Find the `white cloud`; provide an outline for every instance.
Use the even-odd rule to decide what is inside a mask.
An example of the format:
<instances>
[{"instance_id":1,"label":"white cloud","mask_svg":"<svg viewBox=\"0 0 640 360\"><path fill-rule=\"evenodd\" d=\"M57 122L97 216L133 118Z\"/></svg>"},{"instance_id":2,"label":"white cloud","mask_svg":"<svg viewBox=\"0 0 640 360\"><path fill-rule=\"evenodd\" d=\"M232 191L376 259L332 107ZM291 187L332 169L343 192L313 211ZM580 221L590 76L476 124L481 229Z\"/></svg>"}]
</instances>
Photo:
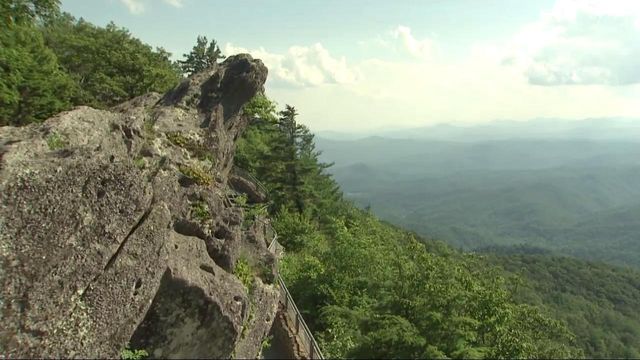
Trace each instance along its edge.
<instances>
[{"instance_id":1,"label":"white cloud","mask_svg":"<svg viewBox=\"0 0 640 360\"><path fill-rule=\"evenodd\" d=\"M410 28L401 25L392 31L393 38L401 40L404 49L411 55L422 60L429 60L434 56L436 47L434 41L427 38L420 40L416 39L412 34Z\"/></svg>"},{"instance_id":2,"label":"white cloud","mask_svg":"<svg viewBox=\"0 0 640 360\"><path fill-rule=\"evenodd\" d=\"M122 4L126 6L130 13L137 15L145 12L148 2L156 2L159 0L119 0ZM180 8L184 6L184 0L161 0L165 3L176 8Z\"/></svg>"},{"instance_id":3,"label":"white cloud","mask_svg":"<svg viewBox=\"0 0 640 360\"><path fill-rule=\"evenodd\" d=\"M292 46L283 54L271 53L262 48L251 50L227 43L224 50L225 54L230 55L240 53L248 53L257 58L261 59L269 69L269 81L276 85L280 85L300 87L317 86L327 84L344 84L353 83L356 79L356 73L348 66L345 57L335 58L319 43L309 46Z\"/></svg>"},{"instance_id":4,"label":"white cloud","mask_svg":"<svg viewBox=\"0 0 640 360\"><path fill-rule=\"evenodd\" d=\"M531 84L540 85L590 85L594 84L617 85L626 85L640 83L640 67L638 61L640 57L640 1L604 0L558 0L552 10L542 15L538 21L523 28L513 39L509 47L511 52L506 58L509 63L521 66Z\"/></svg>"},{"instance_id":5,"label":"white cloud","mask_svg":"<svg viewBox=\"0 0 640 360\"><path fill-rule=\"evenodd\" d=\"M529 25L506 45L497 43L476 44L470 48L468 54L457 60L450 59L432 50L440 48L435 41L420 41L411 36L411 29L398 26L393 47L401 47L411 56L393 60L369 59L351 65L351 72L358 74L357 81L345 83L335 87L307 87L302 89L287 87L269 87L269 94L280 104L294 104L299 111L301 120L315 130L357 130L381 127L412 127L445 122L471 124L499 119L566 118L579 118L617 116L640 117L640 108L636 104L640 94L640 84L620 88L597 83L590 86L537 86L532 83L530 69L541 64L535 57L549 50L549 44L564 33L536 23ZM606 75L582 66L579 80L583 83ZM603 45L595 53L604 52L611 54L611 50ZM554 54L556 61L569 61L560 56ZM510 60L513 66L505 66L505 59ZM586 46L575 40L574 46ZM416 45L421 42L429 46ZM426 61L412 61L417 58ZM261 54L253 54L260 58Z\"/></svg>"},{"instance_id":6,"label":"white cloud","mask_svg":"<svg viewBox=\"0 0 640 360\"><path fill-rule=\"evenodd\" d=\"M166 3L174 7L179 8L183 7L184 5L184 0L162 0Z\"/></svg>"},{"instance_id":7,"label":"white cloud","mask_svg":"<svg viewBox=\"0 0 640 360\"><path fill-rule=\"evenodd\" d=\"M505 41L472 44L467 53L454 59L444 53L436 40L416 38L410 27L398 26L392 31L357 44L379 57L348 64L344 58L335 58L320 44L307 47L294 46L284 53L277 54L262 48L250 51L227 44L226 53L248 52L264 61L270 71L267 87L270 96L280 104L294 104L300 113L299 119L314 130L358 130L382 127L413 127L439 123L481 123L497 119L580 118L617 116L640 118L640 108L637 104L640 93L640 85L638 44L640 23L633 7L605 6L598 2L559 0L554 8L542 15L538 21L528 24ZM380 48L400 50L393 56L388 56ZM538 86L541 85L571 84L575 86ZM316 86L331 83L337 86Z\"/></svg>"},{"instance_id":8,"label":"white cloud","mask_svg":"<svg viewBox=\"0 0 640 360\"><path fill-rule=\"evenodd\" d=\"M145 8L145 7L141 0L120 0L120 2L126 6L129 11L133 14L139 14L144 12Z\"/></svg>"}]
</instances>

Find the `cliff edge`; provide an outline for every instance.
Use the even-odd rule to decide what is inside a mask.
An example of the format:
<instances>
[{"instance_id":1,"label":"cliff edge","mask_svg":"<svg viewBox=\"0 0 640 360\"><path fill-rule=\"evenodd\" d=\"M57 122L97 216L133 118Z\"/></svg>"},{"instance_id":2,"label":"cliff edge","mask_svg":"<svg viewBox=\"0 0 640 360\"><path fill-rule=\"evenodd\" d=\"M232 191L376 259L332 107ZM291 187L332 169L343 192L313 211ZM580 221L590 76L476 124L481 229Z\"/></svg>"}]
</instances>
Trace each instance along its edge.
<instances>
[{"instance_id":1,"label":"cliff edge","mask_svg":"<svg viewBox=\"0 0 640 360\"><path fill-rule=\"evenodd\" d=\"M242 208L230 201L228 181L233 163L234 143L248 124L241 107L262 89L268 73L261 61L237 54L210 70L194 75L163 96L152 92L105 111L82 107L54 116L43 123L20 128L0 127L0 306L1 310L0 353L8 357L73 357L80 358L119 357L125 346L148 351L151 357L174 358L254 358L276 315L279 294L273 284L274 259L265 246L265 223L245 220ZM236 276L238 263L252 271L249 277Z\"/></svg>"}]
</instances>

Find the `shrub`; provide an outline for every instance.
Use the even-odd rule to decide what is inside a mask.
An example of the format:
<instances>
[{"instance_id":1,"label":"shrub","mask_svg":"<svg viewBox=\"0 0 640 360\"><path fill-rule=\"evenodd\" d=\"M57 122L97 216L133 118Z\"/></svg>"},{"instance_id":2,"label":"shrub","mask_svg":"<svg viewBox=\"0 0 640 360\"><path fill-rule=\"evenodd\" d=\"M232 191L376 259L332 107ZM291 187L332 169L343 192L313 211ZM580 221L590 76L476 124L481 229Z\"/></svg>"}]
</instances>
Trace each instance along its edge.
<instances>
[{"instance_id":1,"label":"shrub","mask_svg":"<svg viewBox=\"0 0 640 360\"><path fill-rule=\"evenodd\" d=\"M213 177L205 170L201 168L194 165L190 166L184 165L180 165L179 170L182 174L190 179L196 183L200 185L205 185L207 186L213 184Z\"/></svg>"}]
</instances>

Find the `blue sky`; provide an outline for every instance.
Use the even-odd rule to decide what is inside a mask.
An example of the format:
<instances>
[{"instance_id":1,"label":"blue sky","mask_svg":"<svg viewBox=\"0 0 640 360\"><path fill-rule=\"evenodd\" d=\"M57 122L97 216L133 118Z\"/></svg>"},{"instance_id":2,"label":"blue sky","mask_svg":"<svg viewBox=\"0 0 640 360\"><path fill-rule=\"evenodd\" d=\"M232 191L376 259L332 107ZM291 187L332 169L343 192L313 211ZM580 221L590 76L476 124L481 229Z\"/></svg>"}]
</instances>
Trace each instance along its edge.
<instances>
[{"instance_id":1,"label":"blue sky","mask_svg":"<svg viewBox=\"0 0 640 360\"><path fill-rule=\"evenodd\" d=\"M99 25L112 21L129 29L135 36L152 45L164 47L178 58L190 49L199 33L217 39L226 55L245 51L262 59L269 68L268 95L281 104L290 103L298 108L301 120L315 130L358 130L420 126L438 123L477 123L500 119L523 120L540 117L577 118L600 116L640 117L640 64L640 1L599 0L418 0L414 1L340 0L234 0L62 0L62 9Z\"/></svg>"}]
</instances>

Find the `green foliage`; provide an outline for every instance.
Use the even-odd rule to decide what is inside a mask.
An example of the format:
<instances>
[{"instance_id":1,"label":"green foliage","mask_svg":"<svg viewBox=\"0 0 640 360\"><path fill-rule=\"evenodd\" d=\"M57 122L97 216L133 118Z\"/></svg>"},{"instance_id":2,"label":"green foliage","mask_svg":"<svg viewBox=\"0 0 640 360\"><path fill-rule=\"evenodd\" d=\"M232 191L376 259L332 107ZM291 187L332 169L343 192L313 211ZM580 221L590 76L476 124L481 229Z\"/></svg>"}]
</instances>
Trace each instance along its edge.
<instances>
[{"instance_id":1,"label":"green foliage","mask_svg":"<svg viewBox=\"0 0 640 360\"><path fill-rule=\"evenodd\" d=\"M133 160L134 165L139 169L142 170L146 167L146 159L145 161L144 157L138 157Z\"/></svg>"},{"instance_id":2,"label":"green foliage","mask_svg":"<svg viewBox=\"0 0 640 360\"><path fill-rule=\"evenodd\" d=\"M263 339L261 343L260 353L262 353L267 350L271 347L272 343L273 336L271 335Z\"/></svg>"},{"instance_id":3,"label":"green foliage","mask_svg":"<svg viewBox=\"0 0 640 360\"><path fill-rule=\"evenodd\" d=\"M250 100L244 107L244 112L250 119L250 126L245 129L243 136L236 141L236 151L234 159L236 165L248 171L253 174L263 178L268 170L265 163L265 157L268 157L276 134L276 126L277 118L275 104L263 95L259 94Z\"/></svg>"},{"instance_id":4,"label":"green foliage","mask_svg":"<svg viewBox=\"0 0 640 360\"><path fill-rule=\"evenodd\" d=\"M224 59L225 57L221 52L215 40L208 41L206 36L198 36L196 44L189 54L184 54L183 56L184 60L178 61L179 65L183 72L189 75L200 72L215 65L219 59Z\"/></svg>"},{"instance_id":5,"label":"green foliage","mask_svg":"<svg viewBox=\"0 0 640 360\"><path fill-rule=\"evenodd\" d=\"M539 308L516 304L512 300L511 285L480 257L460 254L440 243L420 243L414 235L381 222L369 213L358 210L342 200L336 185L325 172L327 166L319 161L313 138L308 129L296 122L296 110L288 105L276 121L256 121L252 131L246 133L239 151L241 163L264 183L274 201L271 211L275 218L274 227L287 251L280 270L305 319L317 337L326 356L333 358L450 357L476 358L573 357L583 354L573 345L573 336L562 323L553 320ZM263 112L263 118L273 115L274 110L270 102L262 100L252 103L252 114Z\"/></svg>"},{"instance_id":6,"label":"green foliage","mask_svg":"<svg viewBox=\"0 0 640 360\"><path fill-rule=\"evenodd\" d=\"M139 360L147 358L149 355L147 351L143 349L133 350L131 350L128 345L126 348L121 351L121 359L124 360Z\"/></svg>"},{"instance_id":7,"label":"green foliage","mask_svg":"<svg viewBox=\"0 0 640 360\"><path fill-rule=\"evenodd\" d=\"M245 194L237 194L234 198L234 203L239 207L246 207L248 202L248 196Z\"/></svg>"},{"instance_id":8,"label":"green foliage","mask_svg":"<svg viewBox=\"0 0 640 360\"><path fill-rule=\"evenodd\" d=\"M320 163L313 142L313 136L307 127L296 122L297 111L291 106L287 105L284 111L280 112L278 118L275 112L275 104L260 94L244 108L248 115L253 117L253 124L238 142L235 160L237 165L258 177L265 185L269 191L272 202L270 210L275 213L282 208L293 209L299 213L307 213L311 216L322 217L329 215L331 208L340 195L337 186L324 172L328 165Z\"/></svg>"},{"instance_id":9,"label":"green foliage","mask_svg":"<svg viewBox=\"0 0 640 360\"><path fill-rule=\"evenodd\" d=\"M96 26L81 19L77 20L68 14L59 14L57 0L7 0L0 3L0 14L6 25L0 33L0 125L10 125L19 126L42 121L58 112L70 109L74 105L87 105L99 108L105 108L151 91L164 92L176 85L181 77L180 70L171 62L169 53L160 48L154 50L149 46L132 37L128 31L111 23L104 28Z\"/></svg>"},{"instance_id":10,"label":"green foliage","mask_svg":"<svg viewBox=\"0 0 640 360\"><path fill-rule=\"evenodd\" d=\"M209 186L212 185L214 180L211 174L206 170L195 164L189 165L180 165L179 170L183 175L190 179L194 182L199 185Z\"/></svg>"},{"instance_id":11,"label":"green foliage","mask_svg":"<svg viewBox=\"0 0 640 360\"><path fill-rule=\"evenodd\" d=\"M148 45L135 38L125 29L110 23L104 28L96 26L82 19L77 20L67 13L47 21L43 29L44 36L47 45L56 55L61 66L78 83L79 91L74 98L74 103L88 105L99 108L105 108L151 91L164 92L176 85L182 76L170 59L170 54L162 48L153 49Z\"/></svg>"},{"instance_id":12,"label":"green foliage","mask_svg":"<svg viewBox=\"0 0 640 360\"><path fill-rule=\"evenodd\" d=\"M247 258L241 256L237 259L234 270L234 273L236 276L247 289L250 293L253 289L254 277L254 273L250 264Z\"/></svg>"},{"instance_id":13,"label":"green foliage","mask_svg":"<svg viewBox=\"0 0 640 360\"><path fill-rule=\"evenodd\" d=\"M281 209L276 215L277 220L274 224L274 228L279 235L281 244L287 249L293 251L299 251L309 243L308 238L313 236L317 232L317 228L309 216L305 214L300 214L294 211L290 211L286 209Z\"/></svg>"},{"instance_id":14,"label":"green foliage","mask_svg":"<svg viewBox=\"0 0 640 360\"><path fill-rule=\"evenodd\" d=\"M73 94L76 88L76 84L68 74L60 70L55 54L45 46L42 35L34 25L25 24L11 27L0 31L0 126L8 125L19 126L41 121L71 106Z\"/></svg>"},{"instance_id":15,"label":"green foliage","mask_svg":"<svg viewBox=\"0 0 640 360\"><path fill-rule=\"evenodd\" d=\"M205 221L210 219L211 217L207 203L203 201L197 201L191 204L191 212L193 217L201 221Z\"/></svg>"},{"instance_id":16,"label":"green foliage","mask_svg":"<svg viewBox=\"0 0 640 360\"><path fill-rule=\"evenodd\" d=\"M277 122L276 109L276 104L272 101L262 94L256 94L248 103L244 105L243 110L244 114L253 120L258 120L273 123Z\"/></svg>"},{"instance_id":17,"label":"green foliage","mask_svg":"<svg viewBox=\"0 0 640 360\"><path fill-rule=\"evenodd\" d=\"M46 141L49 149L52 150L57 150L62 149L68 144L60 134L56 132L53 132L47 136Z\"/></svg>"},{"instance_id":18,"label":"green foliage","mask_svg":"<svg viewBox=\"0 0 640 360\"><path fill-rule=\"evenodd\" d=\"M589 358L637 358L640 354L640 313L636 310L640 308L640 273L634 270L618 268L600 263L594 263L568 258L555 257L543 254L531 255L487 255L488 259L505 270L505 274L517 277L520 281L514 291L515 300L521 303L547 307L554 317L566 321L567 325L576 336L576 342Z\"/></svg>"}]
</instances>

